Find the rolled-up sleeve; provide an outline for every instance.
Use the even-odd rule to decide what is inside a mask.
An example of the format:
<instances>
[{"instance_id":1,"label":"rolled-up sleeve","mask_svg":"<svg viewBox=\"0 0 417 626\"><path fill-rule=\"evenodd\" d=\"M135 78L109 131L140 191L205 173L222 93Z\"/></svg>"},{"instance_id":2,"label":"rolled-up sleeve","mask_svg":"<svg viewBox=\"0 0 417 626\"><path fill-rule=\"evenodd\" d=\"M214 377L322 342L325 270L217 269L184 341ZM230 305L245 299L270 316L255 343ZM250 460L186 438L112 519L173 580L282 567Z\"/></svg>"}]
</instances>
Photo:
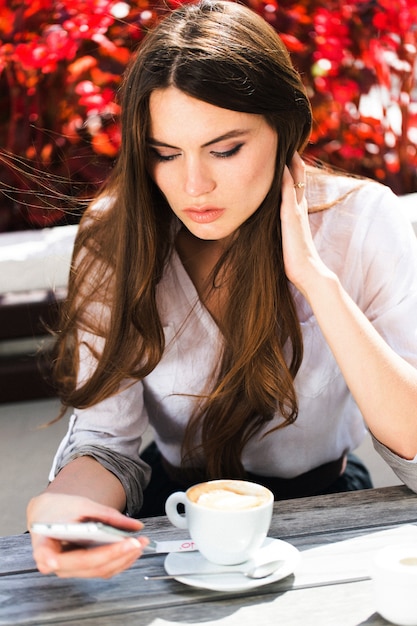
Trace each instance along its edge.
<instances>
[{"instance_id":1,"label":"rolled-up sleeve","mask_svg":"<svg viewBox=\"0 0 417 626\"><path fill-rule=\"evenodd\" d=\"M413 460L408 460L400 457L386 447L371 434L374 447L378 453L387 463L402 482L413 491L417 494L417 455Z\"/></svg>"},{"instance_id":2,"label":"rolled-up sleeve","mask_svg":"<svg viewBox=\"0 0 417 626\"><path fill-rule=\"evenodd\" d=\"M119 479L125 490L127 502L126 512L132 516L137 516L143 501L142 493L149 481L151 470L140 458L139 452L143 436L148 426L148 417L144 405L142 383L139 381L126 386L119 393L87 409L77 409L70 418L68 431L61 442L55 456L49 477L52 482L59 471L72 460L81 456L90 456L94 458L115 475Z\"/></svg>"},{"instance_id":3,"label":"rolled-up sleeve","mask_svg":"<svg viewBox=\"0 0 417 626\"><path fill-rule=\"evenodd\" d=\"M126 493L126 512L132 516L137 516L143 501L143 491L150 479L151 470L147 464L142 461L139 454L143 436L148 427L149 421L144 402L142 381L126 380L121 383L117 393L85 409L75 409L69 420L69 427L56 452L48 479L52 482L61 469L71 461L80 456L89 456L95 459L119 479ZM84 330L78 334L79 355L78 386L89 380L97 365L97 356L103 350L104 338ZM109 316L109 309L101 304L91 303L87 314L100 326L107 327Z\"/></svg>"}]
</instances>

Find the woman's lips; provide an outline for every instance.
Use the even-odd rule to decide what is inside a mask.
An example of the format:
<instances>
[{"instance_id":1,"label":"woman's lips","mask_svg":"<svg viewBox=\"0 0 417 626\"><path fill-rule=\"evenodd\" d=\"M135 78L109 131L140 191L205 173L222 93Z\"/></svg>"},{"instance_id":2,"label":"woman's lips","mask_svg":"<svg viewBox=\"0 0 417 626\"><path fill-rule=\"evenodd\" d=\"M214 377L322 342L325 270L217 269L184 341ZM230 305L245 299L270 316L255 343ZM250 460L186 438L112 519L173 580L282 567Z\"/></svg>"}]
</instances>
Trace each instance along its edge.
<instances>
[{"instance_id":1,"label":"woman's lips","mask_svg":"<svg viewBox=\"0 0 417 626\"><path fill-rule=\"evenodd\" d=\"M184 212L193 222L203 224L210 223L218 219L224 213L224 209L221 208L208 206L199 208L191 207L184 209Z\"/></svg>"}]
</instances>

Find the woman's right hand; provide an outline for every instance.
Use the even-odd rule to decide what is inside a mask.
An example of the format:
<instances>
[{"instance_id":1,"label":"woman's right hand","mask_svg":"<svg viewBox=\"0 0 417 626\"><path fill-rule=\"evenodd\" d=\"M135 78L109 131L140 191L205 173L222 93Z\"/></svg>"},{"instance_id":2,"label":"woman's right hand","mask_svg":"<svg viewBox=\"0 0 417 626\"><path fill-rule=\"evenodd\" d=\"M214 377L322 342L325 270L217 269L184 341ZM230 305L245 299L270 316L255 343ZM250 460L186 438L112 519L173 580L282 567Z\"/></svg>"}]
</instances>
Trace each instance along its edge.
<instances>
[{"instance_id":1,"label":"woman's right hand","mask_svg":"<svg viewBox=\"0 0 417 626\"><path fill-rule=\"evenodd\" d=\"M83 548L76 546L71 548L63 542L31 532L34 559L40 572L44 574L53 573L60 577L77 577L84 578L97 577L107 579L130 567L142 554L144 549L149 542L146 537L130 538L111 544L95 547ZM114 508L99 504L88 498L71 495L46 492L30 500L27 511L27 521L29 530L34 522L67 522L98 521L130 531L140 531L144 525L138 520L125 516Z\"/></svg>"}]
</instances>

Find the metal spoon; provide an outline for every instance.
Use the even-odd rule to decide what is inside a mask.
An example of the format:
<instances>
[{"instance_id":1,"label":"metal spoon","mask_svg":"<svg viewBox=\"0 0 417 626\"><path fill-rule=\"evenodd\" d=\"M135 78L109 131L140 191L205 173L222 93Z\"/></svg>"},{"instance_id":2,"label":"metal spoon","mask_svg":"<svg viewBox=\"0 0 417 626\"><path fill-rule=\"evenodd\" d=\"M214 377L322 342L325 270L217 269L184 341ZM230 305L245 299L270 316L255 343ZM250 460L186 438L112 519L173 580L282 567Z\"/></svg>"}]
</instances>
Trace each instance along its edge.
<instances>
[{"instance_id":1,"label":"metal spoon","mask_svg":"<svg viewBox=\"0 0 417 626\"><path fill-rule=\"evenodd\" d=\"M273 574L284 564L285 560L274 560L267 562L258 564L254 563L242 570L235 569L204 572L205 571L195 572L187 572L168 575L144 576L144 580L166 580L187 577L199 577L216 575L217 576L221 576L229 574L239 574L251 579L263 579Z\"/></svg>"}]
</instances>

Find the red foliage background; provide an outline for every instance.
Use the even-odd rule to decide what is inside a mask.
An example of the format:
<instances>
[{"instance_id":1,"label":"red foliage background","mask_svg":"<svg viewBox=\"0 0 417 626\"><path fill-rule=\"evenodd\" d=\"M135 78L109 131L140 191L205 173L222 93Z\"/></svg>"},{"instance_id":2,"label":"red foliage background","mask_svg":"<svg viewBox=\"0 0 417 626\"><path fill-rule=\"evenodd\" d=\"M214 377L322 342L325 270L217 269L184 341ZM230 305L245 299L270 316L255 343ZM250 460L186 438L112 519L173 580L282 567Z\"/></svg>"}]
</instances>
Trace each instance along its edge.
<instances>
[{"instance_id":1,"label":"red foliage background","mask_svg":"<svg viewBox=\"0 0 417 626\"><path fill-rule=\"evenodd\" d=\"M149 0L0 0L0 231L78 222L83 206L82 200L92 196L110 170L119 147L118 105L116 95L125 66L144 35L177 0ZM281 35L301 73L313 106L315 122L309 154L332 165L382 181L399 193L417 191L417 3L413 0L245 0L247 4L261 14Z\"/></svg>"}]
</instances>

